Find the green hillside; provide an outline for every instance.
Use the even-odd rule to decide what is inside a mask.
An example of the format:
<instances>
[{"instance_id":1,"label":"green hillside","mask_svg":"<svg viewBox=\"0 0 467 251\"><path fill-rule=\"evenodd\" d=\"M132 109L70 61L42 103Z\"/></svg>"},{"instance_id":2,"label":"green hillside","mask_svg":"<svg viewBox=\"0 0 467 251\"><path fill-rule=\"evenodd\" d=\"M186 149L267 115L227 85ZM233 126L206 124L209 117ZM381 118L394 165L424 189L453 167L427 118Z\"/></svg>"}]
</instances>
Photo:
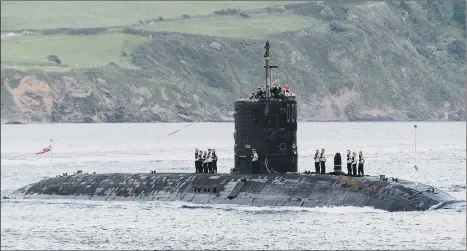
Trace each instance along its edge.
<instances>
[{"instance_id":1,"label":"green hillside","mask_svg":"<svg viewBox=\"0 0 467 251\"><path fill-rule=\"evenodd\" d=\"M262 8L270 6L278 6L288 3L292 3L295 1L179 1L131 1L23 1L1 1L1 30L37 29L70 28L83 28L106 27L121 26L133 24L137 24L139 20L149 20L161 18L168 19L179 18L185 14L192 16L200 16L209 14L217 10L232 8L245 9L251 9Z\"/></svg>"},{"instance_id":2,"label":"green hillside","mask_svg":"<svg viewBox=\"0 0 467 251\"><path fill-rule=\"evenodd\" d=\"M390 1L386 2L340 1L307 2L293 1L243 1L217 2L139 1L112 2L96 1L78 2L58 1L30 2L14 1L2 2L2 42L1 51L2 73L2 120L11 119L48 122L137 122L161 121L222 120L231 119L233 99L244 96L263 82L262 56L265 39L271 41L273 62L281 66L272 76L282 84L288 83L297 93L300 100L299 115L301 120L465 120L465 1ZM224 109L209 118L204 115L226 105Z\"/></svg>"}]
</instances>

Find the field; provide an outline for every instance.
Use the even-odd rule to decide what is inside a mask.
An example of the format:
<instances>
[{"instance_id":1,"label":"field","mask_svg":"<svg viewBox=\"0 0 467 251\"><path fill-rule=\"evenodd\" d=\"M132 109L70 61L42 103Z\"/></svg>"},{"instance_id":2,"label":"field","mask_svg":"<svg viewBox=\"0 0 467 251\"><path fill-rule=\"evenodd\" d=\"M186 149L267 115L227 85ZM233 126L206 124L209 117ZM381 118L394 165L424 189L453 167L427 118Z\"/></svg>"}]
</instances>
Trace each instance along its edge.
<instances>
[{"instance_id":1,"label":"field","mask_svg":"<svg viewBox=\"0 0 467 251\"><path fill-rule=\"evenodd\" d=\"M154 31L164 31L206 35L228 37L261 37L267 35L288 31L298 30L312 27L316 27L318 31L323 31L328 25L319 20L313 19L306 19L302 16L284 13L286 14L266 14L254 15L250 18L246 18L239 16L219 16L203 18L192 19L155 23L151 25L139 26L135 27Z\"/></svg>"},{"instance_id":2,"label":"field","mask_svg":"<svg viewBox=\"0 0 467 251\"><path fill-rule=\"evenodd\" d=\"M74 68L83 68L107 65L110 61L127 68L134 68L127 58L121 56L122 50L129 54L133 48L139 44L149 41L150 38L124 34L119 33L122 27L130 25L134 28L153 31L163 31L229 37L261 37L282 32L311 28L318 32L327 31L328 23L323 21L296 15L290 12L269 14L253 14L248 18L237 15L232 16L218 15L205 16L213 11L229 8L248 10L282 5L286 3L294 3L289 1L259 1L255 2L239 1L207 1L203 2L153 1L142 2L130 1L103 2L99 1L76 2L60 1L31 2L10 1L1 3L2 9L2 36L1 57L2 65L13 67L24 70L35 69L50 71L67 71ZM103 27L107 30L100 34L82 36L62 34L53 35L25 34L13 31L23 29L90 28ZM140 24L138 20L157 20L160 15L167 21L148 24ZM60 67L46 58L50 55L57 55L63 64ZM189 19L180 18L185 14L190 15Z\"/></svg>"},{"instance_id":3,"label":"field","mask_svg":"<svg viewBox=\"0 0 467 251\"><path fill-rule=\"evenodd\" d=\"M49 70L55 70L58 68L52 64L54 63L47 60L48 55L57 55L66 67L60 67L61 71L71 68L80 68L105 65L110 62L114 62L124 67L131 67L130 63L125 60L125 58L120 56L121 51L129 52L138 44L145 42L149 39L137 36L115 33L117 34L103 34L83 36L60 35L50 36L22 36L10 38L2 42L1 53L3 62L9 65L17 63L24 68L28 68L28 64L43 67Z\"/></svg>"},{"instance_id":4,"label":"field","mask_svg":"<svg viewBox=\"0 0 467 251\"><path fill-rule=\"evenodd\" d=\"M236 8L244 10L249 9L264 8L270 6L279 6L288 3L293 3L293 1L80 1L1 1L1 30L38 29L67 28L78 28L109 27L126 25L138 23L138 20L152 19L156 19L161 16L166 19L173 18L178 18L185 14L192 16L205 15L209 14L216 10L231 8Z\"/></svg>"}]
</instances>

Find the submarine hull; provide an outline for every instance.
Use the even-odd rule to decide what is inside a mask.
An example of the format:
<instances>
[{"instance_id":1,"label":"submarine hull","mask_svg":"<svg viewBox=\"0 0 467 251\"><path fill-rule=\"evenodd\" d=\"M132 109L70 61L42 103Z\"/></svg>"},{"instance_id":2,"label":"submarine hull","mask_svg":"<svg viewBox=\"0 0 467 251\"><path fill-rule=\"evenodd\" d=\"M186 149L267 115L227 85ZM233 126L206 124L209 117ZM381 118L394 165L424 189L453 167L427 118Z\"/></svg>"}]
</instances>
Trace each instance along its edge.
<instances>
[{"instance_id":1,"label":"submarine hull","mask_svg":"<svg viewBox=\"0 0 467 251\"><path fill-rule=\"evenodd\" d=\"M79 174L53 177L23 187L13 192L12 198L19 199L83 199L113 201L129 200L134 201L182 201L200 204L230 204L260 206L294 206L298 207L347 206L370 207L390 211L421 211L430 209L451 208L454 204L465 203L438 189L425 185L403 180L397 182L380 180L376 177L356 177L340 175L320 174L219 174L155 173L125 174Z\"/></svg>"}]
</instances>

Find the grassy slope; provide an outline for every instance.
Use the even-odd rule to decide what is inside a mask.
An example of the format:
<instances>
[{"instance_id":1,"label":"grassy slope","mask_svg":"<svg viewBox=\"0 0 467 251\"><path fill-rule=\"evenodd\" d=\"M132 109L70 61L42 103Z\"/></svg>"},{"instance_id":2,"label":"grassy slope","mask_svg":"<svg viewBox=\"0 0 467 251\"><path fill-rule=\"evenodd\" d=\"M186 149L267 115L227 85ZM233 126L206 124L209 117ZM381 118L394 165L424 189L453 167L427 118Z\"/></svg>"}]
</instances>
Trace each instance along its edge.
<instances>
[{"instance_id":1,"label":"grassy slope","mask_svg":"<svg viewBox=\"0 0 467 251\"><path fill-rule=\"evenodd\" d=\"M33 29L70 28L87 28L98 27L119 26L138 23L138 20L153 19L157 19L160 15L164 18L176 18L182 15L187 14L191 16L209 14L216 10L230 8L251 9L282 5L291 1L182 1L81 1L1 1L1 30Z\"/></svg>"},{"instance_id":2,"label":"grassy slope","mask_svg":"<svg viewBox=\"0 0 467 251\"><path fill-rule=\"evenodd\" d=\"M77 36L66 35L44 36L27 36L13 37L6 40L2 41L1 53L3 62L14 64L33 64L45 70L56 70L57 67L43 66L52 63L47 60L47 56L52 54L59 56L63 64L69 67L59 67L63 70L73 68L80 68L98 65L104 65L113 62L128 68L132 67L130 63L120 56L121 50L130 51L137 45L146 42L150 39L133 35L117 34L97 34L99 35Z\"/></svg>"},{"instance_id":3,"label":"grassy slope","mask_svg":"<svg viewBox=\"0 0 467 251\"><path fill-rule=\"evenodd\" d=\"M130 52L137 44L148 42L149 38L131 35L116 34L120 29L112 29L113 34L109 32L105 34L80 36L64 35L47 35L36 36L24 35L5 37L2 41L1 55L3 63L16 66L17 69L26 70L33 68L48 71L68 71L69 69L87 67L98 65L105 65L110 62L114 62L125 68L134 68L125 57L120 57L121 51ZM254 15L250 18L245 18L238 16L215 16L176 20L145 25L134 26L138 29L186 33L228 37L259 37L287 31L293 31L313 27L315 31L322 32L327 31L328 23L321 20L301 16L289 13L267 14ZM263 7L280 4L282 2L252 2L248 6L247 2L227 2L227 7L241 7L245 6L256 7ZM61 67L54 66L52 62L47 60L47 55L57 55L65 66ZM219 4L215 1L212 6L207 3L203 4L209 6L208 10L212 10ZM73 3L56 3L60 6ZM64 26L71 26L71 22L66 22ZM184 13L182 7L178 13ZM117 8L122 2L117 2ZM175 5L181 3L176 1Z\"/></svg>"},{"instance_id":4,"label":"grassy slope","mask_svg":"<svg viewBox=\"0 0 467 251\"><path fill-rule=\"evenodd\" d=\"M50 36L24 36L2 39L2 61L13 61L23 69L29 69L23 62L35 63L39 69L49 71L64 71L84 65L102 65L113 61L125 68L135 68L128 60L142 60L137 65L151 71L152 80L148 81L142 70L128 77L121 71L101 69L90 69L87 75L99 74L106 77L119 76L111 82L123 86L146 86L153 90L155 102L160 102L160 97L168 95L170 100L165 103L179 103L173 96L177 92L191 101L189 96L199 90L207 90L212 100L201 93L195 93L209 100L205 103L212 104L226 98L225 92L243 92L262 79L262 70L255 67L263 62L256 56L262 54L263 40L257 44L231 38L266 36L277 39L275 44L284 38L280 48L275 49L283 75L281 81L293 82L297 91L304 93L319 93L323 91L336 91L345 86L365 89L361 100L372 107L382 105L407 106L407 99L415 97L411 89L419 97L434 97L431 102L454 101L460 100L456 94L464 94L464 89L458 85L461 74L454 74L454 69L465 70L454 57L446 52L446 45L453 39L458 39L463 31L461 27L448 22L421 21L429 14L416 14L413 7L406 19L415 17L419 21L403 21L390 8L379 14L376 9L369 12L358 21L351 22L336 18L348 26L341 31L330 31L329 22L319 18L319 13L305 17L291 12L281 14L255 15L248 19L235 16L220 16L171 21L149 25L137 25L132 28L154 31L164 31L232 37L228 40L187 35L173 36L160 35L150 43L149 38L117 33L118 29L111 33L83 36L58 35ZM189 10L184 6L166 11L167 16L177 17L186 13L192 16L196 13L207 14L213 10L243 6L262 7L282 2L237 2L235 6L206 7ZM57 54L68 67L44 66L48 54ZM71 27L79 16L80 12L72 12L78 15L69 17L66 21L47 28ZM134 24L144 16L132 20L130 14L123 19L103 26L115 26L123 24ZM433 29L425 24L441 26L438 41L428 39ZM224 47L219 54L209 48L209 44L217 39ZM311 30L274 36L273 34L285 31L301 30L312 26ZM421 54L429 46L441 48L441 52L436 51L430 54ZM94 19L99 26L99 11L90 14L88 19ZM403 66L409 70L408 77L403 77L399 70ZM118 56L123 49L130 55L126 58ZM36 14L28 21L31 26L35 25L31 20L39 20ZM79 27L96 27L80 23ZM113 13L117 18L118 3ZM17 23L21 23L22 16L17 16ZM341 55L336 58L331 60L330 55ZM427 90L431 90L434 95L426 95ZM228 53L226 47L234 49ZM141 43L149 44L142 46L136 46ZM157 18L158 14L147 18ZM368 6L378 5L370 2ZM218 91L219 97L214 96Z\"/></svg>"},{"instance_id":5,"label":"grassy slope","mask_svg":"<svg viewBox=\"0 0 467 251\"><path fill-rule=\"evenodd\" d=\"M299 30L312 27L313 25L321 27L321 31L326 30L327 24L315 19L305 19L305 17L287 13L282 14L269 14L253 15L252 18L244 18L240 16L218 16L203 18L157 23L150 25L137 26L136 28L140 28L153 31L163 31L205 35L225 37L248 37L253 38L282 32Z\"/></svg>"},{"instance_id":6,"label":"grassy slope","mask_svg":"<svg viewBox=\"0 0 467 251\"><path fill-rule=\"evenodd\" d=\"M37 29L110 27L137 24L139 20L156 19L160 16L167 18L178 18L185 13L192 16L209 14L216 10L228 8L250 9L281 5L289 1L259 1L255 2L239 1L213 1L209 2L193 1L119 1L115 2L97 1L76 2L58 1L9 1L1 3L1 30ZM1 55L2 63L15 66L16 69L23 70L38 69L42 70L63 72L75 68L89 67L97 65L105 65L110 62L114 62L125 68L135 68L125 58L120 56L121 51L130 52L138 44L146 42L150 39L137 36L118 34L98 34L100 35L82 36L54 35L50 36L15 36L2 39ZM279 15L277 16L258 16L248 20L234 17L199 18L190 20L179 20L156 24L149 27L139 27L157 31L184 32L199 34L214 35L217 31L219 36L237 36L262 35L284 31L305 28L312 24L303 22L304 18L294 15ZM58 55L65 67L58 67L46 59L48 55ZM277 26L271 28L267 27L272 22L278 22ZM25 19L24 13L29 13Z\"/></svg>"}]
</instances>

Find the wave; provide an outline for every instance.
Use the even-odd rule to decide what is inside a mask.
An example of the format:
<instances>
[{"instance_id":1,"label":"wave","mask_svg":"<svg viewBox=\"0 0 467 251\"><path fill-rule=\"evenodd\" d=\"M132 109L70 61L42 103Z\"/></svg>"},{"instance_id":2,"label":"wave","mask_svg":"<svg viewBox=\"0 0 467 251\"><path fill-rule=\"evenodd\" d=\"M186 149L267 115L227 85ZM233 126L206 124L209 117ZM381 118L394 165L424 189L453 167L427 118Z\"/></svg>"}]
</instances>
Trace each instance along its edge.
<instances>
[{"instance_id":1,"label":"wave","mask_svg":"<svg viewBox=\"0 0 467 251\"><path fill-rule=\"evenodd\" d=\"M305 212L326 213L340 214L355 213L387 213L387 211L377 209L370 207L354 207L350 206L336 207L316 207L312 208L294 207L270 206L259 207L257 206L233 205L224 205L220 204L210 205L202 204L204 205L190 204L183 204L178 206L179 208L188 209L208 209L230 211L240 211L246 213L260 214L283 213Z\"/></svg>"}]
</instances>

